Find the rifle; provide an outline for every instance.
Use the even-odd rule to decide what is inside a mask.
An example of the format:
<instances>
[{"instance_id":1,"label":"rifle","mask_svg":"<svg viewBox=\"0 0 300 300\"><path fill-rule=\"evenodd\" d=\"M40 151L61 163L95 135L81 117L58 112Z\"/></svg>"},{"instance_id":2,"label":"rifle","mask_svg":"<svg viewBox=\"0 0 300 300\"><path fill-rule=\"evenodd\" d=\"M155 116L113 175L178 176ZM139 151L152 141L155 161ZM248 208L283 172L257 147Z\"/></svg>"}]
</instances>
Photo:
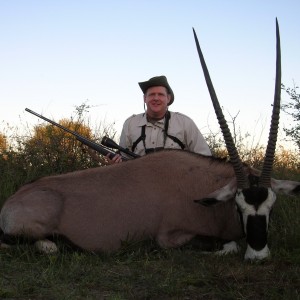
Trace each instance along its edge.
<instances>
[{"instance_id":1,"label":"rifle","mask_svg":"<svg viewBox=\"0 0 300 300\"><path fill-rule=\"evenodd\" d=\"M127 149L122 147L116 143L111 139L108 137L106 136L102 138L101 144L107 147L111 148L116 149L124 153L125 153L133 158L137 158L141 156L136 154L135 153L130 151Z\"/></svg>"},{"instance_id":2,"label":"rifle","mask_svg":"<svg viewBox=\"0 0 300 300\"><path fill-rule=\"evenodd\" d=\"M76 132L69 129L45 117L27 108L24 110L44 120L61 129L75 136L78 141L105 156L108 155L108 156L111 160L117 153L109 149L82 136ZM122 160L128 160L129 158L122 156Z\"/></svg>"}]
</instances>

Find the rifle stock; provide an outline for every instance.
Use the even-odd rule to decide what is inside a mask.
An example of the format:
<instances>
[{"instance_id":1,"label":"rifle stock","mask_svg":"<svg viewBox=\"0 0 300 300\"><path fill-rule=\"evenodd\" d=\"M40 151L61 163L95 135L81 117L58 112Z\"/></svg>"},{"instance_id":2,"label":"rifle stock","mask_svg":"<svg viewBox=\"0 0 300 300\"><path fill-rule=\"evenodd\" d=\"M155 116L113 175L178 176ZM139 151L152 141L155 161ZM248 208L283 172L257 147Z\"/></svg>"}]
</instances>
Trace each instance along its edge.
<instances>
[{"instance_id":1,"label":"rifle stock","mask_svg":"<svg viewBox=\"0 0 300 300\"><path fill-rule=\"evenodd\" d=\"M111 160L117 153L104 147L103 146L88 139L84 137L76 132L69 129L45 117L27 108L24 110L44 120L61 129L75 136L78 141L105 156L108 156ZM122 160L128 160L128 158L122 156Z\"/></svg>"},{"instance_id":2,"label":"rifle stock","mask_svg":"<svg viewBox=\"0 0 300 300\"><path fill-rule=\"evenodd\" d=\"M136 154L135 153L130 151L127 149L122 147L117 144L111 139L108 137L106 136L102 138L101 144L107 147L119 150L119 151L124 153L132 157L133 158L137 158L141 156Z\"/></svg>"}]
</instances>

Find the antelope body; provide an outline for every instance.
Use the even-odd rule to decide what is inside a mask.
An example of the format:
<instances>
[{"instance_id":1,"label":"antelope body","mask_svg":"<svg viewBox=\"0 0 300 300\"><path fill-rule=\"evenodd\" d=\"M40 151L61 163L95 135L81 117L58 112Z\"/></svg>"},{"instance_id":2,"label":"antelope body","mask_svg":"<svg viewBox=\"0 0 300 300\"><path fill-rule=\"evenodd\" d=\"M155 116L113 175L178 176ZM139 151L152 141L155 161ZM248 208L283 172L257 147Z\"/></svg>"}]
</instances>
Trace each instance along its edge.
<instances>
[{"instance_id":1,"label":"antelope body","mask_svg":"<svg viewBox=\"0 0 300 300\"><path fill-rule=\"evenodd\" d=\"M281 192L295 194L300 192L300 183L272 179L271 175L277 136L280 105L281 73L279 27L276 19L277 52L275 93L270 133L262 173L245 166L241 162L214 90L198 41L195 31L194 35L199 56L209 91L224 137L231 163L226 163L217 159L183 151L163 151L121 164L44 178L23 187L6 201L0 213L0 226L5 235L24 235L39 240L55 234L64 236L78 246L91 251L113 251L119 249L122 241L153 238L163 247L175 247L185 244L196 235L214 237L230 241L240 239L245 233L247 241L246 259L263 259L269 255L267 236L270 212L276 200L275 192Z\"/></svg>"},{"instance_id":2,"label":"antelope body","mask_svg":"<svg viewBox=\"0 0 300 300\"><path fill-rule=\"evenodd\" d=\"M211 207L206 207L195 203L194 200L205 198L208 194L225 185L235 176L231 166L218 160L187 152L173 150L154 154L121 164L107 167L96 168L62 175L43 178L33 183L23 186L17 193L7 200L1 212L0 225L5 234L14 235L26 235L35 239L42 239L53 234L63 235L75 244L82 248L93 251L111 251L116 250L121 246L121 242L129 239L155 238L161 247L174 247L184 244L196 235L213 236L231 240L239 239L243 234L241 225L235 207L234 200Z\"/></svg>"}]
</instances>

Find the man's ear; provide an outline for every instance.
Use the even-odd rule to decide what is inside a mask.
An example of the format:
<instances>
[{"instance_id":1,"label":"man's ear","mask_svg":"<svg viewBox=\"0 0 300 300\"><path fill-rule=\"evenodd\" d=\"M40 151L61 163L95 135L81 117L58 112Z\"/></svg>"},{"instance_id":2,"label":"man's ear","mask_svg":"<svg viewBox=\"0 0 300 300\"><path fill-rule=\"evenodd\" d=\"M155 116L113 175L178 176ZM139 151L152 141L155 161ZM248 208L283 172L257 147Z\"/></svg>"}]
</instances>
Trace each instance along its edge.
<instances>
[{"instance_id":1,"label":"man's ear","mask_svg":"<svg viewBox=\"0 0 300 300\"><path fill-rule=\"evenodd\" d=\"M169 104L171 100L171 94L168 93L167 96L167 100L168 98L167 103L168 104Z\"/></svg>"}]
</instances>

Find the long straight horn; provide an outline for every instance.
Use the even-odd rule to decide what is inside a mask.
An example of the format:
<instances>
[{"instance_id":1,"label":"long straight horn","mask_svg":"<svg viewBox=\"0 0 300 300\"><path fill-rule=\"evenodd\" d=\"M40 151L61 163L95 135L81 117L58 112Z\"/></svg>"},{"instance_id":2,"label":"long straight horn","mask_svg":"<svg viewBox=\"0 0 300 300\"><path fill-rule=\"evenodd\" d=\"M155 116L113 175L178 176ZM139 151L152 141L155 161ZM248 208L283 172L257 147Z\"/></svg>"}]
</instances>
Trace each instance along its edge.
<instances>
[{"instance_id":1,"label":"long straight horn","mask_svg":"<svg viewBox=\"0 0 300 300\"><path fill-rule=\"evenodd\" d=\"M260 186L271 187L271 175L275 154L276 144L278 132L279 122L281 90L281 57L280 40L279 27L277 17L276 20L276 63L276 74L275 91L272 115L268 143L264 160L262 172L260 178Z\"/></svg>"},{"instance_id":2,"label":"long straight horn","mask_svg":"<svg viewBox=\"0 0 300 300\"><path fill-rule=\"evenodd\" d=\"M195 31L193 27L193 31L197 49L206 82L210 95L217 117L225 142L230 158L232 164L234 169L237 180L237 184L238 188L244 188L248 187L248 181L244 171L243 166L234 143L231 133L224 116L217 97L209 74L202 52L199 43L199 42Z\"/></svg>"}]
</instances>

